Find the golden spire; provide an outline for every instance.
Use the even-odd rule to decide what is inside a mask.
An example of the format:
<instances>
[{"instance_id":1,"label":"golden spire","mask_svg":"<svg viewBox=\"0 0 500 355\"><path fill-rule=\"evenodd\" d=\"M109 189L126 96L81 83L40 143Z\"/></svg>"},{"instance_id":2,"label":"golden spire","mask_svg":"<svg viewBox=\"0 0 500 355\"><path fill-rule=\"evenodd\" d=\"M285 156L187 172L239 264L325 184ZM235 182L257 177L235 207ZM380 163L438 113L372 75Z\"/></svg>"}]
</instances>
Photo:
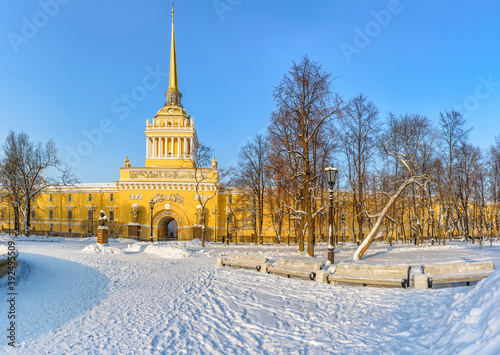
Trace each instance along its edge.
<instances>
[{"instance_id":1,"label":"golden spire","mask_svg":"<svg viewBox=\"0 0 500 355\"><path fill-rule=\"evenodd\" d=\"M175 42L174 21L174 2L172 2L172 22L171 45L170 62L169 85L169 91L174 91L179 92L178 85L177 71L176 54Z\"/></svg>"}]
</instances>

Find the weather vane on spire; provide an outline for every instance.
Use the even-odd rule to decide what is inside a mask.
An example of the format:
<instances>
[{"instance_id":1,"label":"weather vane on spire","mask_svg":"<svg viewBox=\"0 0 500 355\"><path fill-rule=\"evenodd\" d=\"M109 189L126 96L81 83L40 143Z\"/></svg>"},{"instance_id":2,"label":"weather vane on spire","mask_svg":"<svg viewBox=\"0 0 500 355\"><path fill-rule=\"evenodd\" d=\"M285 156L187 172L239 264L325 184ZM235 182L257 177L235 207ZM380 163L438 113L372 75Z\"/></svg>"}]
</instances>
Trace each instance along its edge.
<instances>
[{"instance_id":1,"label":"weather vane on spire","mask_svg":"<svg viewBox=\"0 0 500 355\"><path fill-rule=\"evenodd\" d=\"M174 3L172 0L172 19L174 19Z\"/></svg>"}]
</instances>

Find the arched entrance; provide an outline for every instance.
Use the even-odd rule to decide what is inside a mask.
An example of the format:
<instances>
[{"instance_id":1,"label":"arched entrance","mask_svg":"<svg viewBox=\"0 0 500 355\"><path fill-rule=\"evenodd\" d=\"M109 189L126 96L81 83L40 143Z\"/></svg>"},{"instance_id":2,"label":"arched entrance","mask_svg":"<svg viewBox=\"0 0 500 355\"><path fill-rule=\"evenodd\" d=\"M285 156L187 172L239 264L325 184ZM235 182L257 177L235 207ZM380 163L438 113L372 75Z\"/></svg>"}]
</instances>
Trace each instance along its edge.
<instances>
[{"instance_id":1,"label":"arched entrance","mask_svg":"<svg viewBox=\"0 0 500 355\"><path fill-rule=\"evenodd\" d=\"M158 221L157 228L157 236L159 241L170 240L178 240L178 225L176 219L171 216L164 216Z\"/></svg>"}]
</instances>

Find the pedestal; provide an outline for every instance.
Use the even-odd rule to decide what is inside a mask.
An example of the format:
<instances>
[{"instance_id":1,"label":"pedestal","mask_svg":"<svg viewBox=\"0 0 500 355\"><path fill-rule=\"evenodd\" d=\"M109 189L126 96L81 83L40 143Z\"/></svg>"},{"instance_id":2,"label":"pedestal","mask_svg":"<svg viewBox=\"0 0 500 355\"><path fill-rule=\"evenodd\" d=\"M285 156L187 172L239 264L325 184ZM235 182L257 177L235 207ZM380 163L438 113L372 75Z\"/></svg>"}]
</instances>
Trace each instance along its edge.
<instances>
[{"instance_id":1,"label":"pedestal","mask_svg":"<svg viewBox=\"0 0 500 355\"><path fill-rule=\"evenodd\" d=\"M129 223L128 226L128 236L129 238L138 239L140 238L140 224L133 223Z\"/></svg>"},{"instance_id":2,"label":"pedestal","mask_svg":"<svg viewBox=\"0 0 500 355\"><path fill-rule=\"evenodd\" d=\"M108 244L108 236L109 234L108 227L104 226L105 227L100 226L97 230L97 243L102 244Z\"/></svg>"},{"instance_id":3,"label":"pedestal","mask_svg":"<svg viewBox=\"0 0 500 355\"><path fill-rule=\"evenodd\" d=\"M316 272L316 277L315 281L317 282L328 283L328 277L330 273L330 270L319 270L317 271Z\"/></svg>"},{"instance_id":4,"label":"pedestal","mask_svg":"<svg viewBox=\"0 0 500 355\"><path fill-rule=\"evenodd\" d=\"M413 276L413 281L414 289L427 289L428 287L428 280L427 275L423 274L416 274L414 275Z\"/></svg>"}]
</instances>

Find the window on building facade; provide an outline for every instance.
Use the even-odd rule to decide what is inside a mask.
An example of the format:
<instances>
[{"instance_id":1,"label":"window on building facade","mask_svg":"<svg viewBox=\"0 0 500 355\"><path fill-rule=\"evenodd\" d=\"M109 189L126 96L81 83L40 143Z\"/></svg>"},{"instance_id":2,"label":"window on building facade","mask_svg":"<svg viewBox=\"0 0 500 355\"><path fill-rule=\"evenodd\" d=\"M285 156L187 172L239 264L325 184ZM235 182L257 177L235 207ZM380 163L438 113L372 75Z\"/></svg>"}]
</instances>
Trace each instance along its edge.
<instances>
[{"instance_id":1,"label":"window on building facade","mask_svg":"<svg viewBox=\"0 0 500 355\"><path fill-rule=\"evenodd\" d=\"M114 200L114 194L110 194L109 199L112 203Z\"/></svg>"},{"instance_id":2,"label":"window on building facade","mask_svg":"<svg viewBox=\"0 0 500 355\"><path fill-rule=\"evenodd\" d=\"M73 209L68 209L68 220L72 220L73 215L72 210Z\"/></svg>"},{"instance_id":3,"label":"window on building facade","mask_svg":"<svg viewBox=\"0 0 500 355\"><path fill-rule=\"evenodd\" d=\"M72 202L72 196L70 193L68 196L68 202Z\"/></svg>"},{"instance_id":4,"label":"window on building facade","mask_svg":"<svg viewBox=\"0 0 500 355\"><path fill-rule=\"evenodd\" d=\"M4 209L2 209L1 212L1 217L0 218L3 219L5 218Z\"/></svg>"},{"instance_id":5,"label":"window on building facade","mask_svg":"<svg viewBox=\"0 0 500 355\"><path fill-rule=\"evenodd\" d=\"M110 210L109 216L109 220L112 221L114 220L114 210Z\"/></svg>"},{"instance_id":6,"label":"window on building facade","mask_svg":"<svg viewBox=\"0 0 500 355\"><path fill-rule=\"evenodd\" d=\"M53 208L49 209L49 219L51 219L52 221L53 217L53 209L51 209Z\"/></svg>"},{"instance_id":7,"label":"window on building facade","mask_svg":"<svg viewBox=\"0 0 500 355\"><path fill-rule=\"evenodd\" d=\"M90 193L88 196L88 201L91 202L92 200L92 196Z\"/></svg>"},{"instance_id":8,"label":"window on building facade","mask_svg":"<svg viewBox=\"0 0 500 355\"><path fill-rule=\"evenodd\" d=\"M49 195L49 202L53 202L53 195Z\"/></svg>"},{"instance_id":9,"label":"window on building facade","mask_svg":"<svg viewBox=\"0 0 500 355\"><path fill-rule=\"evenodd\" d=\"M36 217L36 210L34 209L32 209L31 214L31 219L35 219Z\"/></svg>"},{"instance_id":10,"label":"window on building facade","mask_svg":"<svg viewBox=\"0 0 500 355\"><path fill-rule=\"evenodd\" d=\"M232 196L228 196L227 201L230 205L231 204L233 203L233 197Z\"/></svg>"},{"instance_id":11,"label":"window on building facade","mask_svg":"<svg viewBox=\"0 0 500 355\"><path fill-rule=\"evenodd\" d=\"M89 209L88 212L88 218L89 220L93 219L93 213L92 209Z\"/></svg>"},{"instance_id":12,"label":"window on building facade","mask_svg":"<svg viewBox=\"0 0 500 355\"><path fill-rule=\"evenodd\" d=\"M53 224L50 224L50 232L54 231L53 230Z\"/></svg>"}]
</instances>

